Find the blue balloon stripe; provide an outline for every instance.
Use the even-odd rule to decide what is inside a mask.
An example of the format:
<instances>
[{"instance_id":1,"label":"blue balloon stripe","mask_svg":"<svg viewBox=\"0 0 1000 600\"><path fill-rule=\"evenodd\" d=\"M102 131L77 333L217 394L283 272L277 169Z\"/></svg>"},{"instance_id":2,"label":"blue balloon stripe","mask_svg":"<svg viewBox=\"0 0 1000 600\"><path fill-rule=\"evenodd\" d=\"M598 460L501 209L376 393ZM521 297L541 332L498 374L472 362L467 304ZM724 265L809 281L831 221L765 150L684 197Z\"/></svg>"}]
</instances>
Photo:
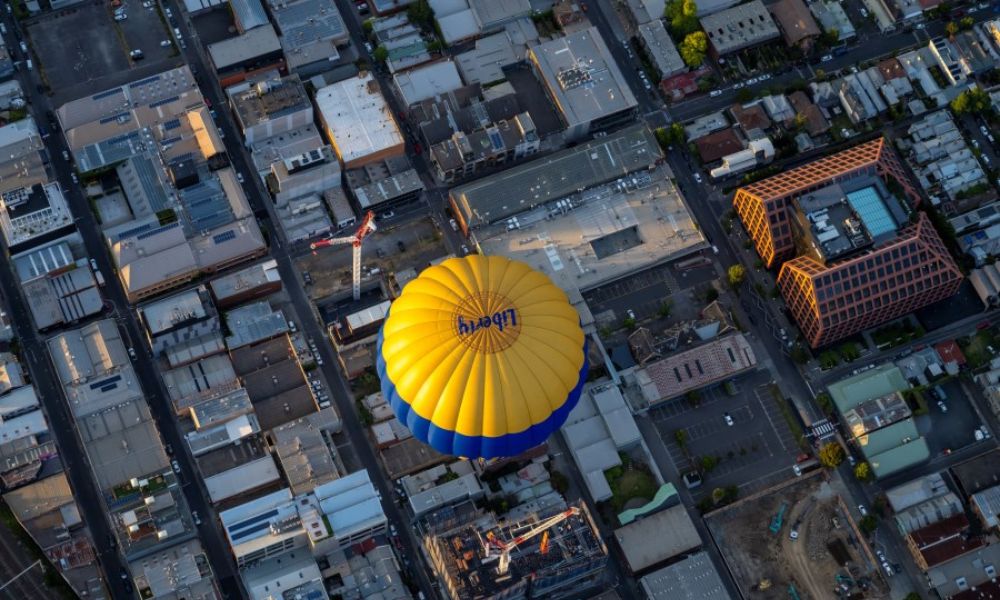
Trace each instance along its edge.
<instances>
[{"instance_id":1,"label":"blue balloon stripe","mask_svg":"<svg viewBox=\"0 0 1000 600\"><path fill-rule=\"evenodd\" d=\"M399 421L407 426L416 438L444 454L473 458L493 458L515 456L541 444L555 431L563 425L581 396L589 368L588 357L589 343L586 336L584 342L584 361L579 373L577 383L562 405L543 421L531 426L525 430L496 437L480 436L467 436L435 425L431 420L421 417L400 394L388 375L386 365L382 355L383 334L381 330L378 335L376 368L380 379L383 396L392 408Z\"/></svg>"}]
</instances>

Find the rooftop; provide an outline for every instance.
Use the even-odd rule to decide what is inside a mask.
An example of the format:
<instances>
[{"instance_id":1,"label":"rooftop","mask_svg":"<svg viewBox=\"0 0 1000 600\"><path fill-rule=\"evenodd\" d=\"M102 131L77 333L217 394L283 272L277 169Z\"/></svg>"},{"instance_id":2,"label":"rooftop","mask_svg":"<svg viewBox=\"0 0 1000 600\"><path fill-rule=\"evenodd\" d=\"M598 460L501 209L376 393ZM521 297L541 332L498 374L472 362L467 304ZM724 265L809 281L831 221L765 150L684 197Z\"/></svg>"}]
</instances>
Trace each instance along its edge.
<instances>
[{"instance_id":1,"label":"rooftop","mask_svg":"<svg viewBox=\"0 0 1000 600\"><path fill-rule=\"evenodd\" d=\"M356 161L362 161L366 158L388 152L402 154L404 142L394 116L371 74L363 72L358 76L321 88L316 92L315 101L328 136L342 162L349 167Z\"/></svg>"},{"instance_id":2,"label":"rooftop","mask_svg":"<svg viewBox=\"0 0 1000 600\"><path fill-rule=\"evenodd\" d=\"M687 70L687 66L681 58L674 43L666 29L662 19L656 19L650 22L640 25L638 29L640 38L645 49L657 72L662 79Z\"/></svg>"},{"instance_id":3,"label":"rooftop","mask_svg":"<svg viewBox=\"0 0 1000 600\"><path fill-rule=\"evenodd\" d=\"M597 29L593 27L542 43L529 49L529 59L534 63L570 129L618 113L636 108L638 103Z\"/></svg>"},{"instance_id":4,"label":"rooftop","mask_svg":"<svg viewBox=\"0 0 1000 600\"><path fill-rule=\"evenodd\" d=\"M910 417L912 413L905 400L900 393L894 391L887 395L870 399L844 412L843 419L848 429L854 437L860 437L870 432Z\"/></svg>"},{"instance_id":5,"label":"rooftop","mask_svg":"<svg viewBox=\"0 0 1000 600\"><path fill-rule=\"evenodd\" d=\"M307 493L315 488L341 476L330 447L335 444L331 435L341 430L341 422L335 411L330 407L274 428L271 433L276 453L286 480L295 494Z\"/></svg>"},{"instance_id":6,"label":"rooftop","mask_svg":"<svg viewBox=\"0 0 1000 600\"><path fill-rule=\"evenodd\" d=\"M873 398L883 397L909 388L909 384L898 367L891 363L887 363L866 372L846 378L828 386L828 390L839 411L843 413L860 405L864 402Z\"/></svg>"},{"instance_id":7,"label":"rooftop","mask_svg":"<svg viewBox=\"0 0 1000 600\"><path fill-rule=\"evenodd\" d=\"M238 36L207 45L209 55L217 71L223 72L253 58L282 51L282 47L274 27L265 20L264 24Z\"/></svg>"},{"instance_id":8,"label":"rooftop","mask_svg":"<svg viewBox=\"0 0 1000 600\"><path fill-rule=\"evenodd\" d=\"M646 403L650 405L682 395L688 392L723 380L756 367L757 361L753 348L742 334L737 333L729 336L722 337L687 350L682 351L650 364L636 372L636 381L641 389Z\"/></svg>"},{"instance_id":9,"label":"rooftop","mask_svg":"<svg viewBox=\"0 0 1000 600\"><path fill-rule=\"evenodd\" d=\"M249 290L265 287L276 286L280 288L282 284L275 260L270 259L211 280L209 284L213 295L219 303L225 303L229 299L239 296Z\"/></svg>"},{"instance_id":10,"label":"rooftop","mask_svg":"<svg viewBox=\"0 0 1000 600\"><path fill-rule=\"evenodd\" d=\"M241 33L266 24L268 23L268 18L260 0L229 0L235 22Z\"/></svg>"},{"instance_id":11,"label":"rooftop","mask_svg":"<svg viewBox=\"0 0 1000 600\"><path fill-rule=\"evenodd\" d=\"M332 0L301 0L289 2L276 0L268 0L273 17L281 36L281 42L288 65L288 69L292 70L319 61L332 61L340 58L336 46L345 44L349 37L343 18Z\"/></svg>"},{"instance_id":12,"label":"rooftop","mask_svg":"<svg viewBox=\"0 0 1000 600\"><path fill-rule=\"evenodd\" d=\"M701 24L717 54L722 55L759 44L777 37L781 34L762 0L754 0L748 3L732 7L700 18Z\"/></svg>"},{"instance_id":13,"label":"rooftop","mask_svg":"<svg viewBox=\"0 0 1000 600\"><path fill-rule=\"evenodd\" d=\"M240 347L266 340L282 335L288 331L288 323L281 311L272 309L268 302L264 300L233 309L226 313L226 322L231 333L226 339L227 346L232 351Z\"/></svg>"},{"instance_id":14,"label":"rooftop","mask_svg":"<svg viewBox=\"0 0 1000 600\"><path fill-rule=\"evenodd\" d=\"M602 570L607 561L607 550L592 520L585 504L579 504L582 514L568 518L558 526L549 529L548 553L540 553L541 535L521 543L516 553L512 553L508 577L497 577L495 560L486 558L482 541L487 531L503 542L513 539L543 519L553 515L554 511L533 515L518 523L510 519L499 525L492 513L473 513L449 530L438 533L424 542L434 546L433 555L441 557L433 563L438 576L455 597L474 599L502 596L505 591L522 589L534 581L533 589L537 592L549 590L562 579L572 583L574 578Z\"/></svg>"},{"instance_id":15,"label":"rooftop","mask_svg":"<svg viewBox=\"0 0 1000 600\"><path fill-rule=\"evenodd\" d=\"M61 188L57 181L12 189L0 193L0 223L8 246L13 247L44 235L70 226L73 220Z\"/></svg>"},{"instance_id":16,"label":"rooftop","mask_svg":"<svg viewBox=\"0 0 1000 600\"><path fill-rule=\"evenodd\" d=\"M455 63L451 59L428 64L412 69L394 74L393 79L404 105L409 106L413 104L462 87L463 83Z\"/></svg>"},{"instance_id":17,"label":"rooftop","mask_svg":"<svg viewBox=\"0 0 1000 600\"><path fill-rule=\"evenodd\" d=\"M1000 484L1000 472L995 468L1000 460L1000 449L993 449L977 457L970 459L951 467L951 471L965 497L973 494Z\"/></svg>"},{"instance_id":18,"label":"rooftop","mask_svg":"<svg viewBox=\"0 0 1000 600\"><path fill-rule=\"evenodd\" d=\"M705 552L697 552L672 565L656 570L640 579L639 584L649 600L730 600L731 597L727 591L718 572L709 555Z\"/></svg>"},{"instance_id":19,"label":"rooftop","mask_svg":"<svg viewBox=\"0 0 1000 600\"><path fill-rule=\"evenodd\" d=\"M637 573L701 546L701 539L685 507L680 503L645 516L614 531L614 536L624 555L625 561L632 573Z\"/></svg>"},{"instance_id":20,"label":"rooftop","mask_svg":"<svg viewBox=\"0 0 1000 600\"><path fill-rule=\"evenodd\" d=\"M124 482L169 470L169 461L160 440L159 433L145 400L139 399L111 407L102 412L92 413L77 420L78 429L101 490L107 491Z\"/></svg>"},{"instance_id":21,"label":"rooftop","mask_svg":"<svg viewBox=\"0 0 1000 600\"><path fill-rule=\"evenodd\" d=\"M698 230L686 204L670 182L665 168L652 171L640 171L602 186L594 187L510 218L478 231L477 237L484 252L523 261L549 276L566 292L586 324L593 320L581 293L659 263L685 255L703 246L704 239Z\"/></svg>"},{"instance_id":22,"label":"rooftop","mask_svg":"<svg viewBox=\"0 0 1000 600\"><path fill-rule=\"evenodd\" d=\"M147 597L142 590L148 590L151 598L158 600L181 600L185 598L195 600L214 600L219 597L212 577L205 567L208 561L200 542L195 538L169 547L130 563L129 567L134 577L136 587L142 597Z\"/></svg>"},{"instance_id":23,"label":"rooftop","mask_svg":"<svg viewBox=\"0 0 1000 600\"><path fill-rule=\"evenodd\" d=\"M270 121L276 120L299 110L311 110L312 106L304 86L297 75L290 75L279 79L266 79L256 83L243 92L231 95L233 107L243 127L248 128Z\"/></svg>"},{"instance_id":24,"label":"rooftop","mask_svg":"<svg viewBox=\"0 0 1000 600\"><path fill-rule=\"evenodd\" d=\"M143 305L138 309L148 332L153 337L189 322L200 320L214 313L214 308L203 287L190 289Z\"/></svg>"},{"instance_id":25,"label":"rooftop","mask_svg":"<svg viewBox=\"0 0 1000 600\"><path fill-rule=\"evenodd\" d=\"M802 0L780 0L770 5L770 10L782 30L786 43L793 45L799 44L804 41L819 37L821 32L809 9Z\"/></svg>"},{"instance_id":26,"label":"rooftop","mask_svg":"<svg viewBox=\"0 0 1000 600\"><path fill-rule=\"evenodd\" d=\"M499 221L528 210L649 167L662 157L658 145L648 128L643 125L635 125L623 130L504 171L451 189L450 196L470 228L476 228Z\"/></svg>"}]
</instances>

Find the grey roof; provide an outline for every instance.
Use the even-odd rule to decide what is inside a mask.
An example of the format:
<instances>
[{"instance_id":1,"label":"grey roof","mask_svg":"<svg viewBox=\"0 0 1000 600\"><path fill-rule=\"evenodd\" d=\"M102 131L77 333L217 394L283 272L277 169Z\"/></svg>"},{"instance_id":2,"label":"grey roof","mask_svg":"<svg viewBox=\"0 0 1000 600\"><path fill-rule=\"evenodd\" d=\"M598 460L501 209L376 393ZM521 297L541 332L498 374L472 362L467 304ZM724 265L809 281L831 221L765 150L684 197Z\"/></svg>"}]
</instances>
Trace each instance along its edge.
<instances>
[{"instance_id":1,"label":"grey roof","mask_svg":"<svg viewBox=\"0 0 1000 600\"><path fill-rule=\"evenodd\" d=\"M701 545L701 539L695 526L683 505L677 504L644 517L614 531L614 536L622 550L627 563L634 574L691 550Z\"/></svg>"},{"instance_id":2,"label":"grey roof","mask_svg":"<svg viewBox=\"0 0 1000 600\"><path fill-rule=\"evenodd\" d=\"M638 124L578 146L562 151L452 189L450 195L470 227L476 227L496 222L535 207L617 178L655 163L662 155L654 137L645 125Z\"/></svg>"},{"instance_id":3,"label":"grey roof","mask_svg":"<svg viewBox=\"0 0 1000 600\"><path fill-rule=\"evenodd\" d=\"M226 322L232 334L225 339L230 350L260 341L269 339L288 331L288 326L282 311L273 311L267 301L261 301L238 308L226 313Z\"/></svg>"},{"instance_id":4,"label":"grey roof","mask_svg":"<svg viewBox=\"0 0 1000 600\"><path fill-rule=\"evenodd\" d=\"M227 69L247 60L281 50L280 42L274 28L270 25L267 25L251 30L245 34L209 45L208 50L215 68L220 71Z\"/></svg>"},{"instance_id":5,"label":"grey roof","mask_svg":"<svg viewBox=\"0 0 1000 600\"><path fill-rule=\"evenodd\" d=\"M664 78L687 70L687 66L681 58L671 38L664 25L662 20L657 19L638 27L641 40L646 52L660 76Z\"/></svg>"},{"instance_id":6,"label":"grey roof","mask_svg":"<svg viewBox=\"0 0 1000 600\"><path fill-rule=\"evenodd\" d=\"M68 243L63 240L49 245L24 252L13 256L14 265L20 281L23 283L62 268L66 267L75 262L72 251Z\"/></svg>"},{"instance_id":7,"label":"grey roof","mask_svg":"<svg viewBox=\"0 0 1000 600\"><path fill-rule=\"evenodd\" d=\"M335 47L348 41L348 33L343 19L332 0L304 0L289 2L283 0L279 2L270 0L271 10L281 37L281 42L291 69L318 61L334 59L340 55Z\"/></svg>"},{"instance_id":8,"label":"grey roof","mask_svg":"<svg viewBox=\"0 0 1000 600\"><path fill-rule=\"evenodd\" d=\"M153 215L168 206L168 201L163 184L158 177L156 168L148 153L130 157L117 168L117 173L122 184L124 193L135 218L139 219Z\"/></svg>"},{"instance_id":9,"label":"grey roof","mask_svg":"<svg viewBox=\"0 0 1000 600\"><path fill-rule=\"evenodd\" d=\"M731 597L727 591L717 570L706 552L698 552L672 565L659 569L640 579L640 585L649 600L730 600Z\"/></svg>"},{"instance_id":10,"label":"grey roof","mask_svg":"<svg viewBox=\"0 0 1000 600\"><path fill-rule=\"evenodd\" d=\"M549 92L555 99L569 128L592 122L601 118L635 108L638 103L599 32L594 26L529 48L529 54Z\"/></svg>"},{"instance_id":11,"label":"grey roof","mask_svg":"<svg viewBox=\"0 0 1000 600\"><path fill-rule=\"evenodd\" d=\"M230 4L234 17L235 23L242 33L268 23L267 15L260 0L230 0Z\"/></svg>"},{"instance_id":12,"label":"grey roof","mask_svg":"<svg viewBox=\"0 0 1000 600\"><path fill-rule=\"evenodd\" d=\"M362 210L366 210L375 207L384 202L409 194L423 190L424 186L416 170L410 169L352 190L357 198Z\"/></svg>"},{"instance_id":13,"label":"grey roof","mask_svg":"<svg viewBox=\"0 0 1000 600\"><path fill-rule=\"evenodd\" d=\"M164 470L169 464L160 440L159 433L153 421L145 400L139 399L125 404L113 406L102 412L93 413L78 421L78 428L92 466L102 490L107 490L113 486L136 477L141 477Z\"/></svg>"},{"instance_id":14,"label":"grey roof","mask_svg":"<svg viewBox=\"0 0 1000 600\"><path fill-rule=\"evenodd\" d=\"M54 277L36 279L22 287L34 320L36 328L43 329L62 323L71 323L100 312L105 308L93 274L88 266L81 265L61 273Z\"/></svg>"},{"instance_id":15,"label":"grey roof","mask_svg":"<svg viewBox=\"0 0 1000 600\"><path fill-rule=\"evenodd\" d=\"M271 435L275 446L275 451L290 487L295 495L311 492L316 486L332 481L340 475L326 440L328 435L340 431L341 425L338 416L332 409L328 408L272 429Z\"/></svg>"},{"instance_id":16,"label":"grey roof","mask_svg":"<svg viewBox=\"0 0 1000 600\"><path fill-rule=\"evenodd\" d=\"M708 37L711 44L719 54L725 54L756 45L781 36L778 28L764 4L761 0L752 0L751 2L733 7L701 18L700 22Z\"/></svg>"}]
</instances>

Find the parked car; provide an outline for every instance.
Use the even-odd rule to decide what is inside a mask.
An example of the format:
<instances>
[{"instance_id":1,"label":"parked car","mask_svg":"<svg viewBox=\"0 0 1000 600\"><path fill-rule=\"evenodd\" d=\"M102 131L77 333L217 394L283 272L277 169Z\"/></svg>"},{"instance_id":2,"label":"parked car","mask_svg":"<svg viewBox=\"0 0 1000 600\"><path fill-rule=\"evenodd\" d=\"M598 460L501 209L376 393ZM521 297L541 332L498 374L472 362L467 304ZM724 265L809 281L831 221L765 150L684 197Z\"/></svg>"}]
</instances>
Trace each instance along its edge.
<instances>
[{"instance_id":1,"label":"parked car","mask_svg":"<svg viewBox=\"0 0 1000 600\"><path fill-rule=\"evenodd\" d=\"M727 426L734 426L734 421L729 413L728 412L724 414L724 419Z\"/></svg>"},{"instance_id":2,"label":"parked car","mask_svg":"<svg viewBox=\"0 0 1000 600\"><path fill-rule=\"evenodd\" d=\"M859 512L862 516L863 517L868 515L868 512L866 508L863 504L859 504L857 507Z\"/></svg>"},{"instance_id":3,"label":"parked car","mask_svg":"<svg viewBox=\"0 0 1000 600\"><path fill-rule=\"evenodd\" d=\"M821 62L825 63L833 60L833 56L829 54L828 54L821 57Z\"/></svg>"},{"instance_id":4,"label":"parked car","mask_svg":"<svg viewBox=\"0 0 1000 600\"><path fill-rule=\"evenodd\" d=\"M171 461L171 465L174 472L178 474L180 474L181 470L181 468L177 460L176 459Z\"/></svg>"},{"instance_id":5,"label":"parked car","mask_svg":"<svg viewBox=\"0 0 1000 600\"><path fill-rule=\"evenodd\" d=\"M710 93L710 97L717 97L722 95L722 90L712 90Z\"/></svg>"}]
</instances>

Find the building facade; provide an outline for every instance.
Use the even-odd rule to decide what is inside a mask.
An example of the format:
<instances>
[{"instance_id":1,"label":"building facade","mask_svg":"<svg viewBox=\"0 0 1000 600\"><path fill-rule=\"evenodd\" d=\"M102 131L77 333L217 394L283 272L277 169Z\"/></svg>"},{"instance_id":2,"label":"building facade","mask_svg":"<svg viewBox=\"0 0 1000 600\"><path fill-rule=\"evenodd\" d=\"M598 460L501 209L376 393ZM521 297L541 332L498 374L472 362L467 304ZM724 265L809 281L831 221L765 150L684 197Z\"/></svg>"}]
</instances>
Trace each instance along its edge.
<instances>
[{"instance_id":1,"label":"building facade","mask_svg":"<svg viewBox=\"0 0 1000 600\"><path fill-rule=\"evenodd\" d=\"M733 204L768 268L781 264L777 282L789 308L811 347L823 346L955 294L963 277L926 214L909 211L920 199L885 140L880 138L854 147L737 190Z\"/></svg>"}]
</instances>

